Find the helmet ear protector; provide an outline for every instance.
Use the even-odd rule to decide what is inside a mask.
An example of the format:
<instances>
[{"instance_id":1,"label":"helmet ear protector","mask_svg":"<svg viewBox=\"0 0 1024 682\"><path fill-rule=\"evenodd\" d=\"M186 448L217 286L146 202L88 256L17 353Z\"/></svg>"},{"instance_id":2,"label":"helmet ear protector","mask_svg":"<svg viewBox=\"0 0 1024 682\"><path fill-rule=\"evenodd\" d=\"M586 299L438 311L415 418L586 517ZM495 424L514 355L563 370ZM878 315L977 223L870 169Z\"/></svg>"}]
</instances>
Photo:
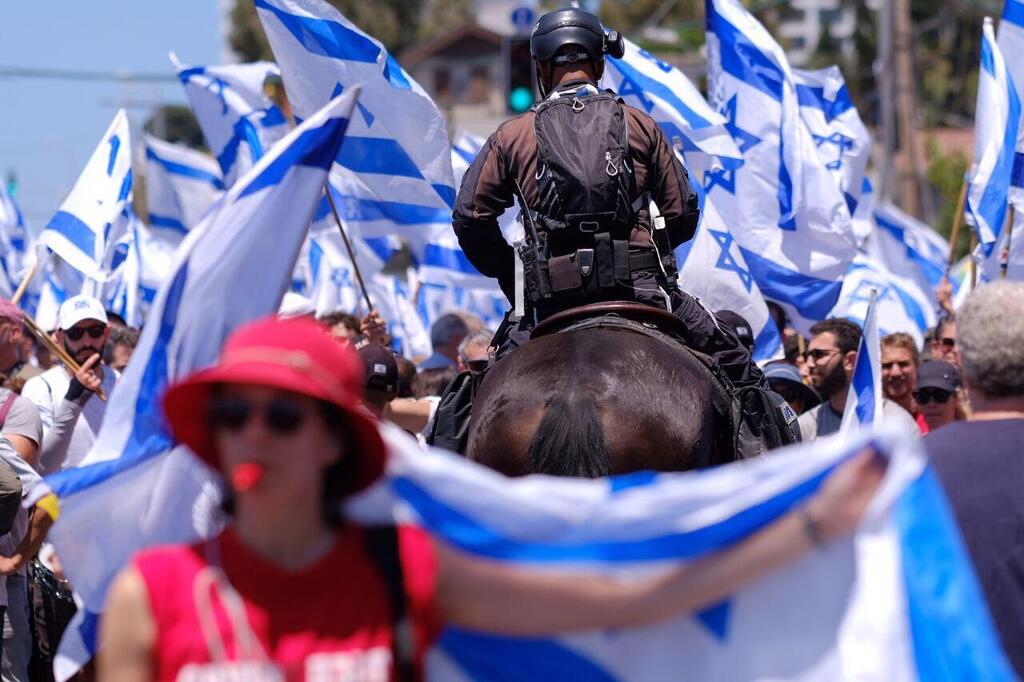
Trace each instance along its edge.
<instances>
[{"instance_id":1,"label":"helmet ear protector","mask_svg":"<svg viewBox=\"0 0 1024 682\"><path fill-rule=\"evenodd\" d=\"M625 50L625 42L621 34L614 30L605 35L605 41L604 52L614 58L620 59L624 56Z\"/></svg>"}]
</instances>

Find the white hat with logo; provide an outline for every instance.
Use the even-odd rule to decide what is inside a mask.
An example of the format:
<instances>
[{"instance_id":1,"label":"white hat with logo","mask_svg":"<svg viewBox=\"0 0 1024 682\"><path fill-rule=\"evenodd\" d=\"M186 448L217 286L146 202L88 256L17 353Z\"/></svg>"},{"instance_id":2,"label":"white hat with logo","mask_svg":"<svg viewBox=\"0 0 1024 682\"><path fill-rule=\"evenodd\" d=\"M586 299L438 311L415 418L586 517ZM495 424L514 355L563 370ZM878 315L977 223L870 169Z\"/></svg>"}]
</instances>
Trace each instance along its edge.
<instances>
[{"instance_id":1,"label":"white hat with logo","mask_svg":"<svg viewBox=\"0 0 1024 682\"><path fill-rule=\"evenodd\" d=\"M66 300L60 307L58 313L58 328L64 330L70 329L83 320L96 320L107 325L108 319L104 307L98 299L84 295L78 295Z\"/></svg>"}]
</instances>

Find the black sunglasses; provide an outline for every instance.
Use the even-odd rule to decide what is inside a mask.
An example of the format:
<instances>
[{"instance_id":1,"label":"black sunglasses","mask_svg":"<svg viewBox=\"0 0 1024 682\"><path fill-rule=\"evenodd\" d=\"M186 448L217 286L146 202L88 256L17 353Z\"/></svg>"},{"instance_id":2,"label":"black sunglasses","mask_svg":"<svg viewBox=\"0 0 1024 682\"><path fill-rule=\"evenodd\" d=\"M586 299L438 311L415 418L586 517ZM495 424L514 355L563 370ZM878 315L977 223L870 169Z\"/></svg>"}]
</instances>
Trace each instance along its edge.
<instances>
[{"instance_id":1,"label":"black sunglasses","mask_svg":"<svg viewBox=\"0 0 1024 682\"><path fill-rule=\"evenodd\" d=\"M238 432L243 428L255 412L262 412L264 423L269 429L279 434L289 434L294 432L300 427L306 416L306 411L302 405L286 398L275 398L258 408L248 401L241 398L229 397L216 397L209 401L206 408L207 421L212 428Z\"/></svg>"},{"instance_id":2,"label":"black sunglasses","mask_svg":"<svg viewBox=\"0 0 1024 682\"><path fill-rule=\"evenodd\" d=\"M87 333L92 339L99 339L106 332L106 325L96 325L86 328L72 328L65 331L66 336L73 341L78 341Z\"/></svg>"},{"instance_id":3,"label":"black sunglasses","mask_svg":"<svg viewBox=\"0 0 1024 682\"><path fill-rule=\"evenodd\" d=\"M920 405L926 405L933 400L938 404L943 404L947 403L953 393L940 389L923 389L913 394L916 402Z\"/></svg>"},{"instance_id":4,"label":"black sunglasses","mask_svg":"<svg viewBox=\"0 0 1024 682\"><path fill-rule=\"evenodd\" d=\"M950 350L956 347L956 339L949 337L944 337L936 340L936 342L942 345L945 349Z\"/></svg>"}]
</instances>

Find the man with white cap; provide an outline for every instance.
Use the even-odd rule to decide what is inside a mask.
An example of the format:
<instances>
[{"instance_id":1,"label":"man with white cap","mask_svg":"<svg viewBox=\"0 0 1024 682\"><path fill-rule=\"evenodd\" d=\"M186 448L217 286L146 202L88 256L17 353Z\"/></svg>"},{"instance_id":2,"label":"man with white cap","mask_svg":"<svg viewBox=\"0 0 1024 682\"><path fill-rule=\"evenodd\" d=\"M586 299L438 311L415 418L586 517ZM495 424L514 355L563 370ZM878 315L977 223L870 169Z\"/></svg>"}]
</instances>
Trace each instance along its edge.
<instances>
[{"instance_id":1,"label":"man with white cap","mask_svg":"<svg viewBox=\"0 0 1024 682\"><path fill-rule=\"evenodd\" d=\"M107 315L101 303L93 297L81 295L67 299L58 310L58 327L54 339L82 368L75 374L60 364L26 382L21 394L37 405L44 428L43 443L40 449L39 470L45 474L76 466L93 445L103 420L106 403L92 396L99 390L109 397L114 387L119 374L102 363L102 351L109 335Z\"/></svg>"}]
</instances>

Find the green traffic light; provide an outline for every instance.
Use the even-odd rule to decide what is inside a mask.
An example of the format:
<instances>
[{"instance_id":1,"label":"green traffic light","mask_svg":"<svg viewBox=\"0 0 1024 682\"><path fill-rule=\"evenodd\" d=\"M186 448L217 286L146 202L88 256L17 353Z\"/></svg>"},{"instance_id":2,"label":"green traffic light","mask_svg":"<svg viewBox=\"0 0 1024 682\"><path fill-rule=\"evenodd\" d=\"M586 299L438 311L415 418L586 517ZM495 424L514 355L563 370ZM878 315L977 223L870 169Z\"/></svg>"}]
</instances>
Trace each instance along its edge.
<instances>
[{"instance_id":1,"label":"green traffic light","mask_svg":"<svg viewBox=\"0 0 1024 682\"><path fill-rule=\"evenodd\" d=\"M510 108L515 112L520 113L527 111L534 103L534 99L532 91L525 87L517 87L510 92L509 99Z\"/></svg>"}]
</instances>

